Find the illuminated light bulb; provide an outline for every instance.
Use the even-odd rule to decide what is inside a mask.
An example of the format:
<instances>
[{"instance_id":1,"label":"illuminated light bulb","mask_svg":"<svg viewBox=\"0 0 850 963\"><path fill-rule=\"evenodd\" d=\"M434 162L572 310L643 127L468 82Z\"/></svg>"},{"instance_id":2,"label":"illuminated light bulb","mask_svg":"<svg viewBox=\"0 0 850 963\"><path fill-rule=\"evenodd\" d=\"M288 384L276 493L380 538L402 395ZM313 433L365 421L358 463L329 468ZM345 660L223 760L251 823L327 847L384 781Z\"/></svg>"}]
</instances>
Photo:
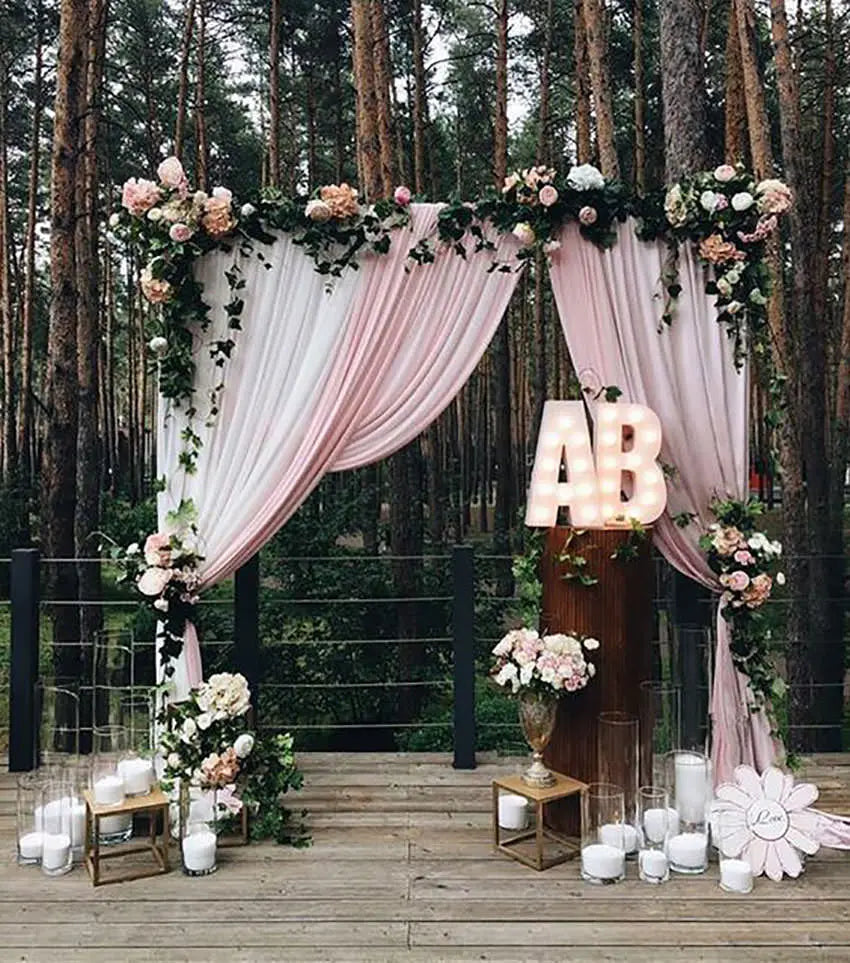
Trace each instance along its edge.
<instances>
[{"instance_id":1,"label":"illuminated light bulb","mask_svg":"<svg viewBox=\"0 0 850 963\"><path fill-rule=\"evenodd\" d=\"M577 495L581 497L588 497L594 494L594 485L588 482L584 482L578 485L577 485L575 490Z\"/></svg>"},{"instance_id":2,"label":"illuminated light bulb","mask_svg":"<svg viewBox=\"0 0 850 963\"><path fill-rule=\"evenodd\" d=\"M601 420L607 422L611 422L615 420L617 416L616 410L612 407L603 407L601 410Z\"/></svg>"},{"instance_id":3,"label":"illuminated light bulb","mask_svg":"<svg viewBox=\"0 0 850 963\"><path fill-rule=\"evenodd\" d=\"M611 470L615 470L618 466L618 461L616 457L611 455L605 456L601 459L601 467Z\"/></svg>"},{"instance_id":4,"label":"illuminated light bulb","mask_svg":"<svg viewBox=\"0 0 850 963\"><path fill-rule=\"evenodd\" d=\"M642 493L639 499L640 503L646 505L650 505L655 504L657 500L657 495L651 491Z\"/></svg>"},{"instance_id":5,"label":"illuminated light bulb","mask_svg":"<svg viewBox=\"0 0 850 963\"><path fill-rule=\"evenodd\" d=\"M642 481L647 484L652 485L658 484L661 479L658 472L652 471L647 471L642 474Z\"/></svg>"},{"instance_id":6,"label":"illuminated light bulb","mask_svg":"<svg viewBox=\"0 0 850 963\"><path fill-rule=\"evenodd\" d=\"M535 508L534 515L535 519L540 522L547 522L550 516L550 512L546 507Z\"/></svg>"},{"instance_id":7,"label":"illuminated light bulb","mask_svg":"<svg viewBox=\"0 0 850 963\"><path fill-rule=\"evenodd\" d=\"M643 440L648 444L656 444L659 440L659 435L658 431L652 428L649 428L644 431L642 435Z\"/></svg>"},{"instance_id":8,"label":"illuminated light bulb","mask_svg":"<svg viewBox=\"0 0 850 963\"><path fill-rule=\"evenodd\" d=\"M633 425L640 423L644 418L645 413L642 408L636 406L629 408L627 416L629 422Z\"/></svg>"},{"instance_id":9,"label":"illuminated light bulb","mask_svg":"<svg viewBox=\"0 0 850 963\"><path fill-rule=\"evenodd\" d=\"M545 483L539 483L534 486L534 492L535 496L551 496L555 490L553 484L547 482Z\"/></svg>"},{"instance_id":10,"label":"illuminated light bulb","mask_svg":"<svg viewBox=\"0 0 850 963\"><path fill-rule=\"evenodd\" d=\"M573 486L568 483L559 483L557 487L558 499L561 504L566 503L572 500L574 492Z\"/></svg>"},{"instance_id":11,"label":"illuminated light bulb","mask_svg":"<svg viewBox=\"0 0 850 963\"><path fill-rule=\"evenodd\" d=\"M559 427L568 429L572 427L574 423L573 417L568 415L562 415L559 419Z\"/></svg>"},{"instance_id":12,"label":"illuminated light bulb","mask_svg":"<svg viewBox=\"0 0 850 963\"><path fill-rule=\"evenodd\" d=\"M579 473L587 471L589 466L587 460L582 458L577 458L572 463L572 467L574 471Z\"/></svg>"},{"instance_id":13,"label":"illuminated light bulb","mask_svg":"<svg viewBox=\"0 0 850 963\"><path fill-rule=\"evenodd\" d=\"M616 444L617 440L617 436L615 432L611 431L607 432L602 432L600 439L603 444L610 446Z\"/></svg>"},{"instance_id":14,"label":"illuminated light bulb","mask_svg":"<svg viewBox=\"0 0 850 963\"><path fill-rule=\"evenodd\" d=\"M545 472L551 472L557 470L558 464L556 460L551 458L542 458L540 462L541 469Z\"/></svg>"},{"instance_id":15,"label":"illuminated light bulb","mask_svg":"<svg viewBox=\"0 0 850 963\"><path fill-rule=\"evenodd\" d=\"M582 433L575 433L570 437L569 442L572 447L579 448L583 446L587 437Z\"/></svg>"},{"instance_id":16,"label":"illuminated light bulb","mask_svg":"<svg viewBox=\"0 0 850 963\"><path fill-rule=\"evenodd\" d=\"M634 452L623 453L622 459L623 463L626 468L638 468L644 462L640 455Z\"/></svg>"},{"instance_id":17,"label":"illuminated light bulb","mask_svg":"<svg viewBox=\"0 0 850 963\"><path fill-rule=\"evenodd\" d=\"M603 480L600 484L600 489L603 493L607 494L611 494L617 492L618 486L616 482L612 480Z\"/></svg>"},{"instance_id":18,"label":"illuminated light bulb","mask_svg":"<svg viewBox=\"0 0 850 963\"><path fill-rule=\"evenodd\" d=\"M553 432L547 432L543 437L543 442L545 446L552 447L558 445L560 441L560 437L557 433Z\"/></svg>"}]
</instances>

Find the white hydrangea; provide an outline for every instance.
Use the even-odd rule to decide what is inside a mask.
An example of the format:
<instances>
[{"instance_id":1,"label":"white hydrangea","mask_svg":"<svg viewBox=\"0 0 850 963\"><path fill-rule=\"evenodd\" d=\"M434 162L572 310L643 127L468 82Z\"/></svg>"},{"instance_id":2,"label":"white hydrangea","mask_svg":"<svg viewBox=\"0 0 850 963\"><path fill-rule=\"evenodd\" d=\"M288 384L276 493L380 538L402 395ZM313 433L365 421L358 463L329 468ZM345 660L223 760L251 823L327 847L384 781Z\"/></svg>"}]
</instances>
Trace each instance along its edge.
<instances>
[{"instance_id":1,"label":"white hydrangea","mask_svg":"<svg viewBox=\"0 0 850 963\"><path fill-rule=\"evenodd\" d=\"M598 168L591 164L582 164L570 168L567 177L567 182L569 186L578 191L599 190L603 189L605 185L605 180Z\"/></svg>"}]
</instances>

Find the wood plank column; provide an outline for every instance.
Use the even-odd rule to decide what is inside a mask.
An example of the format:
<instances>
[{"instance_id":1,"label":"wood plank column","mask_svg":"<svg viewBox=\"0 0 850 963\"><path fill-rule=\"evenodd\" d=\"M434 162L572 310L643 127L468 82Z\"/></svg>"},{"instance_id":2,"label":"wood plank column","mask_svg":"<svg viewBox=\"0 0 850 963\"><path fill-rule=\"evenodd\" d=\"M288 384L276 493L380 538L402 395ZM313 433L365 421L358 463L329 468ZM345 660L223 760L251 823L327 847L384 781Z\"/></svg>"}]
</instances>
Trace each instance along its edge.
<instances>
[{"instance_id":1,"label":"wood plank column","mask_svg":"<svg viewBox=\"0 0 850 963\"><path fill-rule=\"evenodd\" d=\"M566 526L548 529L541 565L543 591L540 632L576 633L597 638L601 647L590 656L598 672L583 691L561 698L555 732L544 756L548 767L585 782L597 781L597 717L601 711L617 710L640 715L640 682L650 678L654 575L650 536L637 543L637 556L629 560L610 557L630 540L630 532L619 529L592 530L572 536L567 552L587 560L581 571L598 578L598 583L588 586L564 576L577 570L571 563L559 561L572 530ZM579 828L566 812L552 809L552 824L563 831L577 833Z\"/></svg>"}]
</instances>

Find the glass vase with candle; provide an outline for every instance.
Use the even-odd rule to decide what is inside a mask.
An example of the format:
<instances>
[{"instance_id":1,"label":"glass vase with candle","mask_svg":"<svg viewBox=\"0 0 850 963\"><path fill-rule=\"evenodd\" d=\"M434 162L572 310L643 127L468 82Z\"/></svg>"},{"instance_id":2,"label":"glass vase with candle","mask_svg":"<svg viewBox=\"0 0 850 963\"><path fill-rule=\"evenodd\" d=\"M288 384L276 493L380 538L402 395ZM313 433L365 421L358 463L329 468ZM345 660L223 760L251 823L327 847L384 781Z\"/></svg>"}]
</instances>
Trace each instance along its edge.
<instances>
[{"instance_id":1,"label":"glass vase with candle","mask_svg":"<svg viewBox=\"0 0 850 963\"><path fill-rule=\"evenodd\" d=\"M704 873L708 863L708 809L711 797L709 760L700 752L679 750L669 753L666 762L667 785L679 822L678 833L669 836L667 848L670 867L675 872L689 874Z\"/></svg>"},{"instance_id":2,"label":"glass vase with candle","mask_svg":"<svg viewBox=\"0 0 850 963\"><path fill-rule=\"evenodd\" d=\"M127 755L127 731L124 726L114 725L97 726L93 730L93 746L91 784L94 801L100 805L117 807L124 801L125 795L124 781L121 772L120 765ZM103 816L100 820L99 842L103 845L109 845L125 841L132 836L132 814L117 814L113 816Z\"/></svg>"},{"instance_id":3,"label":"glass vase with candle","mask_svg":"<svg viewBox=\"0 0 850 963\"><path fill-rule=\"evenodd\" d=\"M42 871L49 876L60 876L71 870L73 861L71 831L71 799L67 779L49 779L43 784L41 796L42 829L42 852L41 861Z\"/></svg>"},{"instance_id":4,"label":"glass vase with candle","mask_svg":"<svg viewBox=\"0 0 850 963\"><path fill-rule=\"evenodd\" d=\"M188 876L206 876L217 870L217 846L215 790L211 790L202 797L193 799L189 785L184 780L179 789L179 827L181 858L183 873Z\"/></svg>"},{"instance_id":5,"label":"glass vase with candle","mask_svg":"<svg viewBox=\"0 0 850 963\"><path fill-rule=\"evenodd\" d=\"M626 856L636 854L638 849L637 812L639 777L639 721L637 716L616 710L599 713L597 725L597 736L598 782L619 786L623 792L625 821L624 834Z\"/></svg>"},{"instance_id":6,"label":"glass vase with candle","mask_svg":"<svg viewBox=\"0 0 850 963\"><path fill-rule=\"evenodd\" d=\"M742 856L744 848L751 836L747 823L745 810L736 808L715 809L712 815L712 837L718 848L720 876L720 887L728 892L747 894L753 889L753 876L751 866Z\"/></svg>"},{"instance_id":7,"label":"glass vase with candle","mask_svg":"<svg viewBox=\"0 0 850 963\"><path fill-rule=\"evenodd\" d=\"M653 787L640 787L638 795L638 809L640 838L639 873L641 880L655 884L665 882L669 879L669 868L666 852L666 845L670 827L670 812L666 789Z\"/></svg>"},{"instance_id":8,"label":"glass vase with candle","mask_svg":"<svg viewBox=\"0 0 850 963\"><path fill-rule=\"evenodd\" d=\"M651 785L663 786L665 782L665 758L667 753L682 746L681 711L681 687L664 681L649 680L640 683L640 714L641 768L641 779Z\"/></svg>"},{"instance_id":9,"label":"glass vase with candle","mask_svg":"<svg viewBox=\"0 0 850 963\"><path fill-rule=\"evenodd\" d=\"M582 791L581 802L581 875L584 880L596 884L609 884L621 881L625 876L625 846L624 794L620 786L604 783L591 783Z\"/></svg>"},{"instance_id":10,"label":"glass vase with candle","mask_svg":"<svg viewBox=\"0 0 850 963\"><path fill-rule=\"evenodd\" d=\"M43 833L41 822L42 792L45 780L43 774L36 772L24 772L17 777L16 796L17 862L21 865L33 865L39 863L42 855Z\"/></svg>"}]
</instances>

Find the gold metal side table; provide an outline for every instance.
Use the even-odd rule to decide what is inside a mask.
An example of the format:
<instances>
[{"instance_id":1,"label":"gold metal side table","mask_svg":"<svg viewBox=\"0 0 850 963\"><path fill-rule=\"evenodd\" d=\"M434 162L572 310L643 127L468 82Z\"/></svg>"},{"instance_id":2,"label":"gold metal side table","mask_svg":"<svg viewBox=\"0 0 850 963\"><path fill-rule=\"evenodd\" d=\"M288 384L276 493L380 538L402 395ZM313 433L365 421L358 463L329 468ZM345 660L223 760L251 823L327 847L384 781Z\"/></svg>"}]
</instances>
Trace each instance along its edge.
<instances>
[{"instance_id":1,"label":"gold metal side table","mask_svg":"<svg viewBox=\"0 0 850 963\"><path fill-rule=\"evenodd\" d=\"M580 851L580 840L564 835L545 824L545 809L548 804L565 799L573 799L576 806L580 806L581 791L587 787L584 783L553 771L556 781L552 787L536 788L526 785L518 774L493 780L492 789L493 821L493 837L495 849L538 871L543 870L575 858ZM523 796L533 804L535 819L534 827L503 839L499 819L499 798L502 792ZM559 851L553 855L546 855L545 844L547 840L556 844ZM521 848L522 844L533 840L530 854Z\"/></svg>"}]
</instances>

